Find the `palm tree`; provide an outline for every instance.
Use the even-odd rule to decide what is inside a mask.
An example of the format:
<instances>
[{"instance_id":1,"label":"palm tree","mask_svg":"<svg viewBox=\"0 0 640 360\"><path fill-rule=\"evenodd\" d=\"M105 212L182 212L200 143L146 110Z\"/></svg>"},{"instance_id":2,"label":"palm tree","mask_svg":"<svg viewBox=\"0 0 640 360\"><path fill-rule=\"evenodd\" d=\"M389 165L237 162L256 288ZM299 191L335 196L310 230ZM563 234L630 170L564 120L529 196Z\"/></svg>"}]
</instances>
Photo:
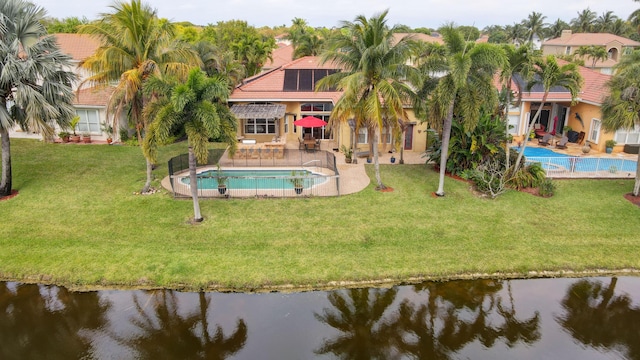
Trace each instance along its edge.
<instances>
[{"instance_id":1,"label":"palm tree","mask_svg":"<svg viewBox=\"0 0 640 360\"><path fill-rule=\"evenodd\" d=\"M183 127L189 142L189 157L190 185L194 208L194 221L199 222L203 220L200 211L197 189L196 160L202 163L206 162L208 157L208 138L215 138L221 139L233 147L236 141L237 122L226 105L226 101L229 95L229 91L226 80L219 77L207 78L205 73L195 67L189 74L186 83L165 85L161 80L152 79L147 84L147 92L153 92L158 89L169 89L170 96L159 97L149 106L145 112L146 117L152 119L142 146L146 157L154 161L157 157L157 146L171 136L171 130L177 127Z\"/></svg>"},{"instance_id":2,"label":"palm tree","mask_svg":"<svg viewBox=\"0 0 640 360\"><path fill-rule=\"evenodd\" d=\"M595 66L598 60L603 61L608 60L608 53L604 46L596 46L592 45L590 46L581 46L575 51L575 55L582 56L586 58L590 58L592 61L591 68L595 68Z\"/></svg>"},{"instance_id":3,"label":"palm tree","mask_svg":"<svg viewBox=\"0 0 640 360\"><path fill-rule=\"evenodd\" d=\"M628 18L628 20L631 24L631 25L635 26L638 33L640 33L640 9L636 9L638 10L633 11ZM640 2L640 0L633 0L636 2Z\"/></svg>"},{"instance_id":4,"label":"palm tree","mask_svg":"<svg viewBox=\"0 0 640 360\"><path fill-rule=\"evenodd\" d=\"M640 126L640 51L636 51L631 54L623 56L621 60L615 67L615 72L612 78L608 81L609 94L605 99L601 108L602 114L602 124L604 129L612 132L621 128L632 129L636 126ZM639 196L640 192L640 157L638 163L633 191L633 196Z\"/></svg>"},{"instance_id":5,"label":"palm tree","mask_svg":"<svg viewBox=\"0 0 640 360\"><path fill-rule=\"evenodd\" d=\"M386 188L380 176L377 141L380 130L388 125L392 126L392 131L399 131L397 119L406 119L408 115L403 106L410 98L412 90L407 82L418 82L418 74L416 69L406 64L416 44L410 37L404 37L396 42L393 36L395 28L389 28L386 23L387 10L368 19L361 15L357 17L354 22L343 22L342 32L330 40L329 48L320 56L323 62L332 61L343 70L323 78L318 85L318 89L335 88L345 92L336 104L329 122L345 122L354 117L356 124L356 131L361 127L366 127L371 135L370 149L374 159L377 189L381 190Z\"/></svg>"},{"instance_id":6,"label":"palm tree","mask_svg":"<svg viewBox=\"0 0 640 360\"><path fill-rule=\"evenodd\" d=\"M563 30L567 30L571 28L566 22L560 19L558 19L553 23L552 23L548 29L548 34L549 38L557 38L561 36Z\"/></svg>"},{"instance_id":7,"label":"palm tree","mask_svg":"<svg viewBox=\"0 0 640 360\"><path fill-rule=\"evenodd\" d=\"M545 103L552 88L559 86L563 87L569 91L573 102L577 96L582 84L582 77L579 72L578 65L571 63L560 65L553 55L550 55L545 58L537 60L534 70L534 76L527 84L526 91L530 91L535 86L541 86L544 92L541 102L541 105ZM528 130L525 134L522 147L515 164L513 173L517 172L519 167L529 138L528 134L532 132L535 124L540 116L543 106L540 105L529 125Z\"/></svg>"},{"instance_id":8,"label":"palm tree","mask_svg":"<svg viewBox=\"0 0 640 360\"><path fill-rule=\"evenodd\" d=\"M533 36L536 34L541 41L544 39L545 27L544 21L546 18L546 16L543 16L542 13L538 13L534 11L530 14L529 14L527 19L523 20L522 25L526 28L528 35L527 34L528 41L533 41Z\"/></svg>"},{"instance_id":9,"label":"palm tree","mask_svg":"<svg viewBox=\"0 0 640 360\"><path fill-rule=\"evenodd\" d=\"M194 50L200 58L202 63L202 70L206 72L209 77L219 76L228 80L228 84L230 90L240 83L245 76L245 70L241 62L235 59L233 52L228 50L224 50L210 42L206 40L198 41L194 46Z\"/></svg>"},{"instance_id":10,"label":"palm tree","mask_svg":"<svg viewBox=\"0 0 640 360\"><path fill-rule=\"evenodd\" d=\"M506 55L506 61L500 73L500 76L503 83L503 87L506 91L505 102L503 106L504 110L503 118L506 128L506 134L509 134L509 124L508 117L509 109L512 105L512 92L511 85L514 83L513 78L517 73L527 79L533 68L537 54L533 49L532 42L516 48L512 44L502 45ZM516 82L517 89L512 89L516 91L517 97L515 106L520 106L522 90L520 87L520 83ZM508 143L505 148L506 152L506 168L510 168L510 147Z\"/></svg>"},{"instance_id":11,"label":"palm tree","mask_svg":"<svg viewBox=\"0 0 640 360\"><path fill-rule=\"evenodd\" d=\"M54 122L64 129L68 125L69 119L76 114L72 106L73 92L70 86L75 77L73 73L63 70L71 68L70 57L61 52L53 36L48 35L42 23L46 16L45 10L29 2L21 0L7 0L0 3L0 138L2 157L2 172L0 182L0 197L10 195L12 191L12 183L11 154L9 130L18 125L24 129L41 133L46 140L54 135Z\"/></svg>"},{"instance_id":12,"label":"palm tree","mask_svg":"<svg viewBox=\"0 0 640 360\"><path fill-rule=\"evenodd\" d=\"M615 22L619 18L611 11L606 11L600 16L595 20L594 26L597 32L605 33L609 32Z\"/></svg>"},{"instance_id":13,"label":"palm tree","mask_svg":"<svg viewBox=\"0 0 640 360\"><path fill-rule=\"evenodd\" d=\"M509 25L505 26L505 31L511 43L516 44L520 44L524 42L527 37L526 33L527 29L520 23L515 23L513 26Z\"/></svg>"},{"instance_id":14,"label":"palm tree","mask_svg":"<svg viewBox=\"0 0 640 360\"><path fill-rule=\"evenodd\" d=\"M305 33L299 37L297 43L293 45L295 49L293 55L294 59L300 58L306 56L315 56L319 55L322 51L325 41L322 37L315 33Z\"/></svg>"},{"instance_id":15,"label":"palm tree","mask_svg":"<svg viewBox=\"0 0 640 360\"><path fill-rule=\"evenodd\" d=\"M492 83L493 75L505 64L505 54L501 47L493 44L476 44L472 42L465 42L460 34L451 24L440 29L445 43L441 50L433 51L422 59L421 68L426 78L430 78L434 74L446 74L437 80L437 84L431 92L428 108L429 117L433 122L433 126L442 129L442 135L439 185L436 194L444 197L444 181L452 123L454 115L462 119L467 129L473 129L479 118L481 107L497 103L497 92Z\"/></svg>"},{"instance_id":16,"label":"palm tree","mask_svg":"<svg viewBox=\"0 0 640 360\"><path fill-rule=\"evenodd\" d=\"M597 17L596 13L587 8L581 12L578 12L578 17L571 20L572 29L575 32L592 32Z\"/></svg>"},{"instance_id":17,"label":"palm tree","mask_svg":"<svg viewBox=\"0 0 640 360\"><path fill-rule=\"evenodd\" d=\"M84 60L80 66L93 74L82 82L90 85L107 86L117 82L116 88L108 101L108 112L113 115L112 124L113 129L119 129L119 119L124 110L128 111L129 123L135 126L140 144L147 126L142 114L147 101L143 95L142 88L146 80L154 74L175 74L185 77L191 66L200 64L196 53L188 48L187 44L174 41L175 36L173 24L157 18L156 11L138 0L131 0L131 3L117 2L112 7L113 13L102 14L102 19L80 27L80 32L91 35L100 40L102 44L96 53ZM149 158L146 159L147 178L142 193L148 192L151 185L153 164Z\"/></svg>"}]
</instances>

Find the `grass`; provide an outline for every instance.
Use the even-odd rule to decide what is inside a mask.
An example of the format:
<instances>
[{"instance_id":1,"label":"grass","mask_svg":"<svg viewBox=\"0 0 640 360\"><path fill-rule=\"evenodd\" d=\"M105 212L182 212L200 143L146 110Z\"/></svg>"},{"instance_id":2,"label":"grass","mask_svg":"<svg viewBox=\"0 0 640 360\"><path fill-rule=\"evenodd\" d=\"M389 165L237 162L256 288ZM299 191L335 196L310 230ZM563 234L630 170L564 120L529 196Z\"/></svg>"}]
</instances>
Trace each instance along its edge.
<instances>
[{"instance_id":1,"label":"grass","mask_svg":"<svg viewBox=\"0 0 640 360\"><path fill-rule=\"evenodd\" d=\"M611 271L640 268L640 210L622 197L633 188L633 180L558 180L556 195L548 200L512 190L493 201L474 196L466 183L447 178L444 199L430 195L437 187L437 173L423 165L381 165L382 180L395 191L387 193L376 192L371 185L360 193L334 198L200 200L205 222L194 226L188 222L193 213L191 200L174 200L166 190L149 196L133 195L145 183L144 161L139 148L123 146L47 144L27 139L12 139L14 186L20 195L0 203L0 279L28 282L43 282L75 287L162 287L195 290L200 289L248 290L270 288L310 288L358 282L401 282L410 279L438 279L488 275L518 277L548 271L553 273ZM161 149L156 185L167 173L166 159L186 152L185 144L175 144ZM373 177L372 166L367 165L368 174Z\"/></svg>"}]
</instances>

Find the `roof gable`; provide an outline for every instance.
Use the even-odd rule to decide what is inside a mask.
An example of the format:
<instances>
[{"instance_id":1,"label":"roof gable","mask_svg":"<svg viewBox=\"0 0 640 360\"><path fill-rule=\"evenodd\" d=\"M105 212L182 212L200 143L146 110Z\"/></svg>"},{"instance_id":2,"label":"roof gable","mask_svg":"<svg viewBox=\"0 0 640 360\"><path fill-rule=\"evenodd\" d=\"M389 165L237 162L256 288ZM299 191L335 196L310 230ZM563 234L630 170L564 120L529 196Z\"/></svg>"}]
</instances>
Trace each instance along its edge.
<instances>
[{"instance_id":1,"label":"roof gable","mask_svg":"<svg viewBox=\"0 0 640 360\"><path fill-rule=\"evenodd\" d=\"M640 47L640 43L633 40L609 33L575 33L569 34L563 37L560 37L545 41L542 45L577 46L587 46L591 45L600 46L605 46L613 42L616 42L625 46Z\"/></svg>"}]
</instances>

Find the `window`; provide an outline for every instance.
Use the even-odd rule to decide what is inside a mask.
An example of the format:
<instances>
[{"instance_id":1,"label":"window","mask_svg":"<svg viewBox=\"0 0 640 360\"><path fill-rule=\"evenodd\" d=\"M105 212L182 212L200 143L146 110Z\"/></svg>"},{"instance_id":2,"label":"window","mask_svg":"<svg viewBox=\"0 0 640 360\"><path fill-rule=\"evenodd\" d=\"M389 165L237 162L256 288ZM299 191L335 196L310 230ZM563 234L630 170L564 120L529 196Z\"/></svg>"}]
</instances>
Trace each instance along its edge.
<instances>
[{"instance_id":1,"label":"window","mask_svg":"<svg viewBox=\"0 0 640 360\"><path fill-rule=\"evenodd\" d=\"M616 132L615 137L615 141L619 144L640 144L640 126L635 126L634 129L620 129Z\"/></svg>"},{"instance_id":2,"label":"window","mask_svg":"<svg viewBox=\"0 0 640 360\"><path fill-rule=\"evenodd\" d=\"M77 127L77 131L81 133L101 133L100 123L99 121L98 110L92 109L77 109L76 113L80 118Z\"/></svg>"},{"instance_id":3,"label":"window","mask_svg":"<svg viewBox=\"0 0 640 360\"><path fill-rule=\"evenodd\" d=\"M276 125L274 119L246 119L244 126L244 134L276 134Z\"/></svg>"},{"instance_id":4,"label":"window","mask_svg":"<svg viewBox=\"0 0 640 360\"><path fill-rule=\"evenodd\" d=\"M323 120L329 123L330 114L333 108L333 104L330 102L322 102L320 103L305 103L301 104L301 117L312 116ZM332 134L331 129L328 125L320 128L305 128L303 133L311 133L314 138L327 140L332 138Z\"/></svg>"},{"instance_id":5,"label":"window","mask_svg":"<svg viewBox=\"0 0 640 360\"><path fill-rule=\"evenodd\" d=\"M368 142L368 133L367 128L359 128L358 130L358 134L357 143L363 144L367 144Z\"/></svg>"},{"instance_id":6,"label":"window","mask_svg":"<svg viewBox=\"0 0 640 360\"><path fill-rule=\"evenodd\" d=\"M598 143L599 137L600 135L601 121L597 119L592 119L591 125L591 129L589 135L589 141L593 142L594 143Z\"/></svg>"},{"instance_id":7,"label":"window","mask_svg":"<svg viewBox=\"0 0 640 360\"><path fill-rule=\"evenodd\" d=\"M392 142L392 131L390 127L386 127L382 129L381 138L381 143L384 144L391 144Z\"/></svg>"},{"instance_id":8,"label":"window","mask_svg":"<svg viewBox=\"0 0 640 360\"><path fill-rule=\"evenodd\" d=\"M565 54L568 55L572 54L571 53L571 47L569 46L567 46L565 50Z\"/></svg>"}]
</instances>

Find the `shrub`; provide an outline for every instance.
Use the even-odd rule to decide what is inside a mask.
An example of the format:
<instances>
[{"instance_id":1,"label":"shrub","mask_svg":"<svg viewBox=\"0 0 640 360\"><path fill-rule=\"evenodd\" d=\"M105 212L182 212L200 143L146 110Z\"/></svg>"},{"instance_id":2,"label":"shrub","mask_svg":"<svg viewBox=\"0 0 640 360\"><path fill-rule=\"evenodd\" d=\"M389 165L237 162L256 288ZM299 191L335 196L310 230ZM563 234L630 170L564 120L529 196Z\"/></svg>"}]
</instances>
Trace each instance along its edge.
<instances>
[{"instance_id":1,"label":"shrub","mask_svg":"<svg viewBox=\"0 0 640 360\"><path fill-rule=\"evenodd\" d=\"M549 197L553 196L556 189L556 185L555 184L551 179L547 178L546 178L538 185L539 195L545 197Z\"/></svg>"},{"instance_id":2,"label":"shrub","mask_svg":"<svg viewBox=\"0 0 640 360\"><path fill-rule=\"evenodd\" d=\"M530 187L538 187L546 178L546 174L540 163L532 163L532 164L522 167L519 170L509 181L509 185L517 189L529 188Z\"/></svg>"}]
</instances>

